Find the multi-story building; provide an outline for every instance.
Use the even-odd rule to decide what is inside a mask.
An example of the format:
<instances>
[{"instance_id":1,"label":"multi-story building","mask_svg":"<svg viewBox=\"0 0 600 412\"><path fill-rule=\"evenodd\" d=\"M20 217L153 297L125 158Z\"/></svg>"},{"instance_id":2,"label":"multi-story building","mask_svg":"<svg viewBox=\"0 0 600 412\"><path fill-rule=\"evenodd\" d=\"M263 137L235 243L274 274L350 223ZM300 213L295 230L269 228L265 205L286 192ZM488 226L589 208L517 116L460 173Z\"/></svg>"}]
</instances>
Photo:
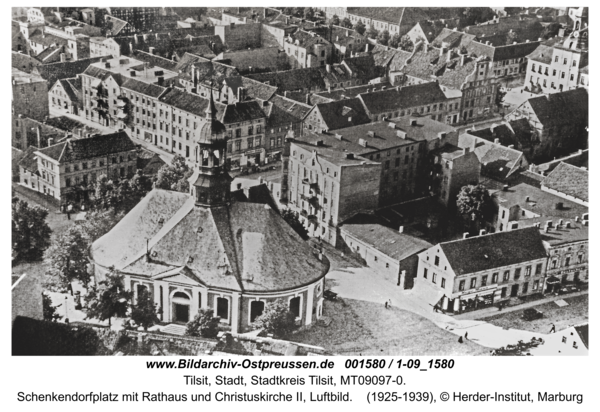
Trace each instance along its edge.
<instances>
[{"instance_id":1,"label":"multi-story building","mask_svg":"<svg viewBox=\"0 0 600 412\"><path fill-rule=\"evenodd\" d=\"M69 79L60 79L51 87L49 94L49 99L50 107L55 108L77 115L79 112L81 101L81 78L71 78Z\"/></svg>"},{"instance_id":2,"label":"multi-story building","mask_svg":"<svg viewBox=\"0 0 600 412\"><path fill-rule=\"evenodd\" d=\"M429 159L430 183L428 187L430 194L434 196L447 208L451 210L455 210L457 196L463 186L470 185L477 185L479 181L481 165L477 156L473 151L473 147L459 147L451 144L447 144L438 149L431 151L429 155Z\"/></svg>"},{"instance_id":3,"label":"multi-story building","mask_svg":"<svg viewBox=\"0 0 600 412\"><path fill-rule=\"evenodd\" d=\"M338 225L346 219L359 212L371 210L377 207L380 186L381 164L364 157L355 155L354 151L343 151L339 146L361 150L361 146L340 140L336 136L311 134L302 136L302 141L294 139L290 140L289 158L284 158L282 167L287 177L286 185L282 184L282 190L287 187L287 204L290 209L299 213L311 236L319 237L332 245L336 245L338 234ZM310 138L316 139L310 142Z\"/></svg>"},{"instance_id":4,"label":"multi-story building","mask_svg":"<svg viewBox=\"0 0 600 412\"><path fill-rule=\"evenodd\" d=\"M94 191L93 184L99 175L105 175L110 179L130 178L137 170L137 148L124 131L111 134L94 136L82 139L71 139L42 148L32 149L33 156L25 156L21 162L20 184L64 202L69 201L82 201L89 200Z\"/></svg>"},{"instance_id":5,"label":"multi-story building","mask_svg":"<svg viewBox=\"0 0 600 412\"><path fill-rule=\"evenodd\" d=\"M525 85L532 91L546 94L566 91L581 87L587 89L589 85L589 79L588 68L589 64L588 43L588 32L587 28L574 31L563 41L558 43L551 47L542 44L528 56L527 72Z\"/></svg>"},{"instance_id":6,"label":"multi-story building","mask_svg":"<svg viewBox=\"0 0 600 412\"><path fill-rule=\"evenodd\" d=\"M511 121L526 119L534 130L534 143L532 157L539 162L550 160L554 157L560 157L588 147L588 121L589 99L587 90L583 88L577 88L571 90L534 97L525 101L512 112L506 115L506 120Z\"/></svg>"},{"instance_id":7,"label":"multi-story building","mask_svg":"<svg viewBox=\"0 0 600 412\"><path fill-rule=\"evenodd\" d=\"M541 217L567 219L573 219L578 216L588 213L588 207L571 201L547 192L525 183L521 183L512 187L504 187L504 189L493 193L492 197L497 206L497 215L495 221L495 227L497 231L502 231L509 230L510 226L510 222Z\"/></svg>"},{"instance_id":8,"label":"multi-story building","mask_svg":"<svg viewBox=\"0 0 600 412\"><path fill-rule=\"evenodd\" d=\"M448 98L441 87L437 82L428 82L430 83L417 84L366 93L359 94L359 98L362 102L370 119L374 121L410 115L428 117L439 122L451 123L454 118L457 118L460 112L459 108L461 100L460 96Z\"/></svg>"},{"instance_id":9,"label":"multi-story building","mask_svg":"<svg viewBox=\"0 0 600 412\"><path fill-rule=\"evenodd\" d=\"M307 113L304 119L304 127L305 131L325 132L363 124L371 122L366 112L360 98L354 98L317 104Z\"/></svg>"},{"instance_id":10,"label":"multi-story building","mask_svg":"<svg viewBox=\"0 0 600 412\"><path fill-rule=\"evenodd\" d=\"M548 257L539 228L531 227L486 235L484 230L481 235L438 244L419 254L418 274L415 282L417 287L426 285L439 292L440 301L431 303L436 304L446 311L457 313L482 308L516 297L526 296L543 292L545 272Z\"/></svg>"},{"instance_id":11,"label":"multi-story building","mask_svg":"<svg viewBox=\"0 0 600 412\"><path fill-rule=\"evenodd\" d=\"M299 30L294 33L289 35L285 40L284 49L287 55L292 68L301 68L325 66L330 60L333 50L331 42L313 32Z\"/></svg>"},{"instance_id":12,"label":"multi-story building","mask_svg":"<svg viewBox=\"0 0 600 412\"><path fill-rule=\"evenodd\" d=\"M48 83L45 79L33 72L31 73L24 72L16 68L12 68L12 111L14 115L21 115L38 120L42 120L49 115L48 92Z\"/></svg>"}]
</instances>

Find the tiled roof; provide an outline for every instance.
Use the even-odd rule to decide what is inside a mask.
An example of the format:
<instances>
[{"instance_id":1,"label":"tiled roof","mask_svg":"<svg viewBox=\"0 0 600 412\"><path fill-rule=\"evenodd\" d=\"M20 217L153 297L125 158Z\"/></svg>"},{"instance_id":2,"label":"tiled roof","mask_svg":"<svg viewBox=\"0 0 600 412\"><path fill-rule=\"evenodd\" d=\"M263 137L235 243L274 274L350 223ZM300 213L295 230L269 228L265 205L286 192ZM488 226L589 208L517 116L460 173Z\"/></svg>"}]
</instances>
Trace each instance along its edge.
<instances>
[{"instance_id":1,"label":"tiled roof","mask_svg":"<svg viewBox=\"0 0 600 412\"><path fill-rule=\"evenodd\" d=\"M23 53L12 51L11 56L12 54L12 67L28 73L32 71L34 67L41 65L41 62L34 57L28 55Z\"/></svg>"},{"instance_id":2,"label":"tiled roof","mask_svg":"<svg viewBox=\"0 0 600 412\"><path fill-rule=\"evenodd\" d=\"M538 47L527 56L526 57L530 60L541 63L546 64L550 64L552 59L553 52L553 48L549 46L543 44L539 44Z\"/></svg>"},{"instance_id":3,"label":"tiled roof","mask_svg":"<svg viewBox=\"0 0 600 412\"><path fill-rule=\"evenodd\" d=\"M106 267L113 265L124 272L149 277L173 271L178 273L183 269L203 284L221 289L252 292L272 292L297 288L315 282L326 274L329 268L328 261L319 261L308 244L273 210L262 204L234 202L228 206L208 208L195 206L193 198L187 194L156 189L151 192L107 234L92 244L91 254L94 261ZM150 259L146 259L146 244L149 238Z\"/></svg>"},{"instance_id":4,"label":"tiled roof","mask_svg":"<svg viewBox=\"0 0 600 412\"><path fill-rule=\"evenodd\" d=\"M571 165L567 163L561 162L542 182L542 186L546 187L550 189L582 200L588 203L589 199L589 172L585 169Z\"/></svg>"},{"instance_id":5,"label":"tiled roof","mask_svg":"<svg viewBox=\"0 0 600 412\"><path fill-rule=\"evenodd\" d=\"M499 46L495 47L494 50L493 61L499 61L526 57L536 50L540 43L539 41L530 41L511 45Z\"/></svg>"},{"instance_id":6,"label":"tiled roof","mask_svg":"<svg viewBox=\"0 0 600 412\"><path fill-rule=\"evenodd\" d=\"M429 21L421 21L414 26L418 25L421 30L424 34L426 38L427 42L431 43L439 34L444 27L445 26L437 26Z\"/></svg>"},{"instance_id":7,"label":"tiled roof","mask_svg":"<svg viewBox=\"0 0 600 412\"><path fill-rule=\"evenodd\" d=\"M277 92L277 87L265 84L255 80L253 80L244 76L245 77L240 77L242 85L246 90L246 94L247 96L263 100L268 100Z\"/></svg>"},{"instance_id":8,"label":"tiled roof","mask_svg":"<svg viewBox=\"0 0 600 412\"><path fill-rule=\"evenodd\" d=\"M77 103L79 100L79 93L81 90L81 84L79 78L74 78L70 79L58 80L60 83L63 89L68 96L72 103Z\"/></svg>"},{"instance_id":9,"label":"tiled roof","mask_svg":"<svg viewBox=\"0 0 600 412\"><path fill-rule=\"evenodd\" d=\"M540 122L545 128L558 127L563 125L588 123L588 93L586 89L582 88L578 88L572 90L531 98L528 101Z\"/></svg>"},{"instance_id":10,"label":"tiled roof","mask_svg":"<svg viewBox=\"0 0 600 412\"><path fill-rule=\"evenodd\" d=\"M538 228L531 227L504 232L499 232L487 235L473 237L439 244L455 274L459 276L516 264L522 264L534 260L545 258L546 254Z\"/></svg>"},{"instance_id":11,"label":"tiled roof","mask_svg":"<svg viewBox=\"0 0 600 412\"><path fill-rule=\"evenodd\" d=\"M134 50L132 55L135 59L140 61L149 63L153 67L157 67L165 69L171 71L177 71L177 67L178 63L172 60L143 51L139 50Z\"/></svg>"},{"instance_id":12,"label":"tiled roof","mask_svg":"<svg viewBox=\"0 0 600 412\"><path fill-rule=\"evenodd\" d=\"M326 86L319 67L314 68L303 68L294 70L246 75L249 78L263 83L267 83L272 86L276 86L279 90L279 92L288 91L292 91L300 89L311 89L316 87L323 90Z\"/></svg>"},{"instance_id":13,"label":"tiled roof","mask_svg":"<svg viewBox=\"0 0 600 412\"><path fill-rule=\"evenodd\" d=\"M196 94L189 93L175 88L170 88L159 98L159 101L177 108L184 111L200 116L205 116L205 111L208 106L209 100L203 98Z\"/></svg>"},{"instance_id":14,"label":"tiled roof","mask_svg":"<svg viewBox=\"0 0 600 412\"><path fill-rule=\"evenodd\" d=\"M131 141L126 132L118 132L113 134L99 135L83 139L74 139L38 150L38 152L42 153L62 163L72 162L117 153L128 151L136 149L136 145Z\"/></svg>"},{"instance_id":15,"label":"tiled roof","mask_svg":"<svg viewBox=\"0 0 600 412\"><path fill-rule=\"evenodd\" d=\"M515 186L511 187L506 191L500 190L493 194L493 198L497 200L503 207L510 208L514 206L519 206L522 210L527 210L538 215L560 218L574 218L576 215L581 217L583 213L588 213L588 207L571 201L529 185L522 183ZM557 203L562 203L562 208L557 208Z\"/></svg>"},{"instance_id":16,"label":"tiled roof","mask_svg":"<svg viewBox=\"0 0 600 412\"><path fill-rule=\"evenodd\" d=\"M38 149L33 146L29 146L25 151L22 156L22 157L18 163L18 165L33 174L38 174L38 164L36 152Z\"/></svg>"},{"instance_id":17,"label":"tiled roof","mask_svg":"<svg viewBox=\"0 0 600 412\"><path fill-rule=\"evenodd\" d=\"M187 74L191 74L192 68L191 70L193 64L200 61L203 62L209 61L206 58L199 56L186 52L176 64L174 67L174 71L179 72L179 70Z\"/></svg>"},{"instance_id":18,"label":"tiled roof","mask_svg":"<svg viewBox=\"0 0 600 412\"><path fill-rule=\"evenodd\" d=\"M327 101L340 100L347 98L351 98L358 97L361 93L373 92L392 88L392 84L388 82L383 82L381 83L364 85L333 90L330 92L320 92L315 95L310 96L312 97L317 96L321 97L326 100L320 100L319 103Z\"/></svg>"},{"instance_id":19,"label":"tiled roof","mask_svg":"<svg viewBox=\"0 0 600 412\"><path fill-rule=\"evenodd\" d=\"M403 146L412 144L421 139L413 139L411 135L407 134L406 138L402 138L398 136L398 130L405 130L404 128L400 128L394 123L379 121L336 130L334 134L342 136L342 141L352 143L358 145L361 139L364 143L358 151L354 150L355 153L360 154L371 153L395 147Z\"/></svg>"},{"instance_id":20,"label":"tiled roof","mask_svg":"<svg viewBox=\"0 0 600 412\"><path fill-rule=\"evenodd\" d=\"M394 88L386 90L360 94L359 97L362 101L370 114L376 114L411 107L427 105L435 103L445 102L447 99L438 82L429 82L421 84L411 85L399 88Z\"/></svg>"},{"instance_id":21,"label":"tiled roof","mask_svg":"<svg viewBox=\"0 0 600 412\"><path fill-rule=\"evenodd\" d=\"M554 219L552 228L545 232L544 228L547 221L552 220L547 217L538 217L540 218L526 219L517 221L519 228L531 227L539 223L539 230L543 241L547 242L551 246L557 246L563 244L581 241L589 240L589 226L584 226L581 222L575 222L575 220L569 220L570 226L568 229L566 225L565 219L559 229L557 226L560 220Z\"/></svg>"},{"instance_id":22,"label":"tiled roof","mask_svg":"<svg viewBox=\"0 0 600 412\"><path fill-rule=\"evenodd\" d=\"M268 125L276 126L283 125L289 125L293 122L294 123L301 122L304 117L312 108L312 107L306 104L295 101L279 95L273 95L269 101L273 106L268 121Z\"/></svg>"},{"instance_id":23,"label":"tiled roof","mask_svg":"<svg viewBox=\"0 0 600 412\"><path fill-rule=\"evenodd\" d=\"M363 224L357 223L344 223L341 227L341 231L345 232L395 260L400 261L423 251L433 246L433 245L423 240L376 223L367 223Z\"/></svg>"},{"instance_id":24,"label":"tiled roof","mask_svg":"<svg viewBox=\"0 0 600 412\"><path fill-rule=\"evenodd\" d=\"M501 181L510 176L516 169L520 168L523 158L523 153L513 148L509 148L500 144L496 144L492 141L471 135L470 132L459 136L459 147L475 147L474 151L478 158L481 164L481 174L485 176L497 179Z\"/></svg>"},{"instance_id":25,"label":"tiled roof","mask_svg":"<svg viewBox=\"0 0 600 412\"><path fill-rule=\"evenodd\" d=\"M371 122L359 98L353 99L347 99L327 103L317 104L316 108L322 116L324 123L329 130L334 130L357 125L365 124Z\"/></svg>"},{"instance_id":26,"label":"tiled roof","mask_svg":"<svg viewBox=\"0 0 600 412\"><path fill-rule=\"evenodd\" d=\"M229 65L236 67L239 70L249 70L249 68L267 68L278 69L283 67L283 63L287 63L287 56L278 48L272 47L274 48L262 48L251 50L241 50L222 53L222 57L218 60L227 60Z\"/></svg>"},{"instance_id":27,"label":"tiled roof","mask_svg":"<svg viewBox=\"0 0 600 412\"><path fill-rule=\"evenodd\" d=\"M291 43L295 43L298 42L298 45L302 47L307 49L318 43L325 44L330 44L326 39L314 33L308 32L303 30L299 30L294 33L290 35L291 39Z\"/></svg>"},{"instance_id":28,"label":"tiled roof","mask_svg":"<svg viewBox=\"0 0 600 412\"><path fill-rule=\"evenodd\" d=\"M236 68L216 62L209 62L199 61L192 64L196 69L196 73L199 83L210 84L213 86L222 84L223 80L226 78L239 75L239 73Z\"/></svg>"},{"instance_id":29,"label":"tiled roof","mask_svg":"<svg viewBox=\"0 0 600 412\"><path fill-rule=\"evenodd\" d=\"M108 15L105 16L106 22L106 26L112 36L117 36L128 23L125 21L115 17Z\"/></svg>"},{"instance_id":30,"label":"tiled roof","mask_svg":"<svg viewBox=\"0 0 600 412\"><path fill-rule=\"evenodd\" d=\"M481 39L493 39L495 46L505 45L507 40L507 36L511 31L516 34L518 41L523 42L527 40L536 41L540 38L544 28L540 23L540 19L536 17L520 15L506 17L500 18L498 23L494 24L468 26L464 28L465 32L475 35Z\"/></svg>"},{"instance_id":31,"label":"tiled roof","mask_svg":"<svg viewBox=\"0 0 600 412\"><path fill-rule=\"evenodd\" d=\"M373 79L384 75L384 72L380 68L376 66L374 58L370 55L365 56L361 56L349 58L345 58L342 63L344 65L349 69L353 77L360 79L364 81L368 81Z\"/></svg>"},{"instance_id":32,"label":"tiled roof","mask_svg":"<svg viewBox=\"0 0 600 412\"><path fill-rule=\"evenodd\" d=\"M138 93L156 98L158 98L162 93L166 91L165 87L149 83L144 82L133 78L126 78L120 86L124 88Z\"/></svg>"},{"instance_id":33,"label":"tiled roof","mask_svg":"<svg viewBox=\"0 0 600 412\"><path fill-rule=\"evenodd\" d=\"M40 44L46 47L50 47L55 44L59 46L63 46L68 47L68 40L64 38L51 34L47 33L40 33L29 37L29 41L35 43Z\"/></svg>"},{"instance_id":34,"label":"tiled roof","mask_svg":"<svg viewBox=\"0 0 600 412\"><path fill-rule=\"evenodd\" d=\"M92 64L100 61L103 57L96 57L94 58L82 59L77 61L59 62L37 66L34 71L38 73L42 77L47 80L49 84L54 84L59 79L73 78L78 74L85 72L88 67Z\"/></svg>"},{"instance_id":35,"label":"tiled roof","mask_svg":"<svg viewBox=\"0 0 600 412\"><path fill-rule=\"evenodd\" d=\"M360 165L376 165L381 164L356 154L365 150L362 146L346 140L339 140L334 135L328 134L318 134L310 132L304 132L302 136L295 138L291 145L297 145L311 151L316 151L318 155L324 158L333 164L341 166ZM354 153L354 157L349 159L347 156L348 153ZM322 142L322 144L317 144L317 142Z\"/></svg>"},{"instance_id":36,"label":"tiled roof","mask_svg":"<svg viewBox=\"0 0 600 412\"><path fill-rule=\"evenodd\" d=\"M265 113L262 111L261 106L257 101L248 101L244 102L238 102L234 104L230 104L226 106L220 119L224 124L234 123L238 123L250 120L260 119L266 117Z\"/></svg>"}]
</instances>

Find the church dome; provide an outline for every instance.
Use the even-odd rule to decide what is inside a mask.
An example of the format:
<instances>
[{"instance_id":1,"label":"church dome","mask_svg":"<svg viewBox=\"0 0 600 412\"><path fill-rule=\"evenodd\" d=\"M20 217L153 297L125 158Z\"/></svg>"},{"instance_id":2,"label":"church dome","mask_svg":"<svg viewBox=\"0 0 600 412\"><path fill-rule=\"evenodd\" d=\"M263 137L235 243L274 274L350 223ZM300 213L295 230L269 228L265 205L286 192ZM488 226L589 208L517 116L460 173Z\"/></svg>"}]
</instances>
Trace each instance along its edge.
<instances>
[{"instance_id":1,"label":"church dome","mask_svg":"<svg viewBox=\"0 0 600 412\"><path fill-rule=\"evenodd\" d=\"M226 127L220 121L213 119L214 120L209 120L203 124L200 128L199 134L198 143L205 143L207 144L219 140L224 139L226 130Z\"/></svg>"}]
</instances>

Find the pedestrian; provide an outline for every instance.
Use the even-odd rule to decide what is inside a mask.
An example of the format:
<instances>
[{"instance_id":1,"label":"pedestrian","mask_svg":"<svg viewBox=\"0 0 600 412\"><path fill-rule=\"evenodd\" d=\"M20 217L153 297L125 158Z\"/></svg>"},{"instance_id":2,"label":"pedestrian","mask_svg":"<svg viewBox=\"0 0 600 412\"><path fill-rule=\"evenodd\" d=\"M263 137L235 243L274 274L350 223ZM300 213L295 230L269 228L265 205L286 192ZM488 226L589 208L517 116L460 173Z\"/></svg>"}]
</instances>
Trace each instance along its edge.
<instances>
[{"instance_id":1,"label":"pedestrian","mask_svg":"<svg viewBox=\"0 0 600 412\"><path fill-rule=\"evenodd\" d=\"M70 217L72 210L72 205L70 202L67 207L67 217L69 221L72 218Z\"/></svg>"},{"instance_id":2,"label":"pedestrian","mask_svg":"<svg viewBox=\"0 0 600 412\"><path fill-rule=\"evenodd\" d=\"M554 324L552 322L551 326L550 333L555 333L556 329Z\"/></svg>"},{"instance_id":3,"label":"pedestrian","mask_svg":"<svg viewBox=\"0 0 600 412\"><path fill-rule=\"evenodd\" d=\"M463 342L463 337L461 336L459 336L458 342L462 344Z\"/></svg>"},{"instance_id":4,"label":"pedestrian","mask_svg":"<svg viewBox=\"0 0 600 412\"><path fill-rule=\"evenodd\" d=\"M390 298L388 302L388 307L391 307L392 306L392 302Z\"/></svg>"},{"instance_id":5,"label":"pedestrian","mask_svg":"<svg viewBox=\"0 0 600 412\"><path fill-rule=\"evenodd\" d=\"M388 301L385 301L384 305L387 310L388 308Z\"/></svg>"},{"instance_id":6,"label":"pedestrian","mask_svg":"<svg viewBox=\"0 0 600 412\"><path fill-rule=\"evenodd\" d=\"M468 332L466 332L465 335L465 339L468 339Z\"/></svg>"}]
</instances>

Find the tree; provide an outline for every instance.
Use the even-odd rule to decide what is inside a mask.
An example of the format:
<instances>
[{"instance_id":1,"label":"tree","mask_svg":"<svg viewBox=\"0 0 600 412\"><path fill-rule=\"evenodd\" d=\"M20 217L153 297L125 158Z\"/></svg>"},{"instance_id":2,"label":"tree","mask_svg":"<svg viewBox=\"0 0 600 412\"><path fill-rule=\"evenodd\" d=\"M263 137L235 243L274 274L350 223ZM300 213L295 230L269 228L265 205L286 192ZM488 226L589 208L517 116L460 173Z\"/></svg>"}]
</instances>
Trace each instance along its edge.
<instances>
[{"instance_id":1,"label":"tree","mask_svg":"<svg viewBox=\"0 0 600 412\"><path fill-rule=\"evenodd\" d=\"M390 39L388 45L393 48L397 48L399 47L401 38L399 34L397 33L395 33Z\"/></svg>"},{"instance_id":2,"label":"tree","mask_svg":"<svg viewBox=\"0 0 600 412\"><path fill-rule=\"evenodd\" d=\"M25 201L13 197L12 206L12 250L14 261L29 260L39 260L43 257L44 251L50 246L50 236L52 232L46 221L49 211L37 205L31 206Z\"/></svg>"},{"instance_id":3,"label":"tree","mask_svg":"<svg viewBox=\"0 0 600 412\"><path fill-rule=\"evenodd\" d=\"M520 14L520 13L522 9L521 7L504 7L504 10L507 14L509 16Z\"/></svg>"},{"instance_id":4,"label":"tree","mask_svg":"<svg viewBox=\"0 0 600 412\"><path fill-rule=\"evenodd\" d=\"M402 36L399 43L399 47L403 50L408 52L412 52L414 48L414 45L412 41L408 35L403 35L405 36Z\"/></svg>"},{"instance_id":5,"label":"tree","mask_svg":"<svg viewBox=\"0 0 600 412\"><path fill-rule=\"evenodd\" d=\"M335 25L339 25L340 24L340 20L338 16L334 14L332 17L331 22L331 24Z\"/></svg>"},{"instance_id":6,"label":"tree","mask_svg":"<svg viewBox=\"0 0 600 412\"><path fill-rule=\"evenodd\" d=\"M560 23L554 22L545 27L543 31L541 36L545 39L547 39L555 37L558 33L561 27Z\"/></svg>"},{"instance_id":7,"label":"tree","mask_svg":"<svg viewBox=\"0 0 600 412\"><path fill-rule=\"evenodd\" d=\"M80 228L76 226L71 226L65 232L61 234L53 240L52 244L46 251L44 260L48 270L46 274L46 287L51 290L62 291L68 290L72 292L72 288L71 283L76 280L87 286L91 278L87 268L89 263L87 252L88 243L82 234Z\"/></svg>"},{"instance_id":8,"label":"tree","mask_svg":"<svg viewBox=\"0 0 600 412\"><path fill-rule=\"evenodd\" d=\"M61 306L61 304L55 305L52 304L52 301L49 295L43 292L42 291L43 312L43 316L46 321L56 322L60 320L63 316L58 313L57 308Z\"/></svg>"},{"instance_id":9,"label":"tree","mask_svg":"<svg viewBox=\"0 0 600 412\"><path fill-rule=\"evenodd\" d=\"M382 45L387 46L390 39L390 35L388 30L383 30L378 34L377 39L378 43Z\"/></svg>"},{"instance_id":10,"label":"tree","mask_svg":"<svg viewBox=\"0 0 600 412\"><path fill-rule=\"evenodd\" d=\"M298 213L293 211L290 209L284 209L281 213L282 218L299 234L302 239L307 240L308 238L308 233L306 229L300 220Z\"/></svg>"},{"instance_id":11,"label":"tree","mask_svg":"<svg viewBox=\"0 0 600 412\"><path fill-rule=\"evenodd\" d=\"M352 28L353 26L349 18L347 17L343 19L340 25L341 26L345 28Z\"/></svg>"},{"instance_id":12,"label":"tree","mask_svg":"<svg viewBox=\"0 0 600 412\"><path fill-rule=\"evenodd\" d=\"M478 184L480 185L469 185L462 187L457 197L457 204L458 212L467 220L474 223L478 228L487 221L491 220L493 213L493 202L488 191L484 185Z\"/></svg>"},{"instance_id":13,"label":"tree","mask_svg":"<svg viewBox=\"0 0 600 412\"><path fill-rule=\"evenodd\" d=\"M361 35L365 34L366 28L362 20L359 20L353 27L354 30ZM349 23L350 21L350 27L352 27L352 24L349 19L345 18L344 21L348 20ZM348 27L346 26L345 26L343 27Z\"/></svg>"},{"instance_id":14,"label":"tree","mask_svg":"<svg viewBox=\"0 0 600 412\"><path fill-rule=\"evenodd\" d=\"M133 295L132 291L127 291L124 286L124 276L111 267L106 275L106 279L98 282L98 286L93 284L89 289L85 297L86 305L86 319L98 319L101 321L108 320L110 328L112 317L125 317Z\"/></svg>"},{"instance_id":15,"label":"tree","mask_svg":"<svg viewBox=\"0 0 600 412\"><path fill-rule=\"evenodd\" d=\"M142 326L146 332L149 327L160 322L160 320L157 315L157 305L152 300L150 295L144 287L138 295L136 304L132 306L131 318L136 324Z\"/></svg>"},{"instance_id":16,"label":"tree","mask_svg":"<svg viewBox=\"0 0 600 412\"><path fill-rule=\"evenodd\" d=\"M182 192L189 192L189 183L187 180L193 172L186 163L182 155L175 155L170 165L164 165L159 169L155 186L157 188Z\"/></svg>"},{"instance_id":17,"label":"tree","mask_svg":"<svg viewBox=\"0 0 600 412\"><path fill-rule=\"evenodd\" d=\"M218 334L219 317L213 317L213 312L210 310L201 309L191 322L189 322L186 327L185 335L190 336L201 336L207 338L215 338Z\"/></svg>"},{"instance_id":18,"label":"tree","mask_svg":"<svg viewBox=\"0 0 600 412\"><path fill-rule=\"evenodd\" d=\"M94 197L96 205L99 208L108 209L116 204L116 196L115 189L113 181L108 179L106 175L102 174L97 177L96 182L94 182Z\"/></svg>"},{"instance_id":19,"label":"tree","mask_svg":"<svg viewBox=\"0 0 600 412\"><path fill-rule=\"evenodd\" d=\"M503 106L503 100L506 94L506 91L504 91L499 88L498 88L495 99L495 105L500 108L501 107Z\"/></svg>"},{"instance_id":20,"label":"tree","mask_svg":"<svg viewBox=\"0 0 600 412\"><path fill-rule=\"evenodd\" d=\"M315 16L315 12L313 8L311 7L305 7L303 11L304 17L306 20L313 21Z\"/></svg>"},{"instance_id":21,"label":"tree","mask_svg":"<svg viewBox=\"0 0 600 412\"><path fill-rule=\"evenodd\" d=\"M262 329L268 333L272 333L277 336L284 336L290 332L295 328L295 315L289 310L288 303L282 299L275 300L266 304L262 314L256 318L252 326L255 329Z\"/></svg>"},{"instance_id":22,"label":"tree","mask_svg":"<svg viewBox=\"0 0 600 412\"><path fill-rule=\"evenodd\" d=\"M508 33L506 39L506 45L511 45L515 42L518 42L518 34L513 31L512 31Z\"/></svg>"},{"instance_id":23,"label":"tree","mask_svg":"<svg viewBox=\"0 0 600 412\"><path fill-rule=\"evenodd\" d=\"M372 24L366 32L366 34L369 38L373 39L376 39L379 33L377 29L376 29Z\"/></svg>"}]
</instances>

